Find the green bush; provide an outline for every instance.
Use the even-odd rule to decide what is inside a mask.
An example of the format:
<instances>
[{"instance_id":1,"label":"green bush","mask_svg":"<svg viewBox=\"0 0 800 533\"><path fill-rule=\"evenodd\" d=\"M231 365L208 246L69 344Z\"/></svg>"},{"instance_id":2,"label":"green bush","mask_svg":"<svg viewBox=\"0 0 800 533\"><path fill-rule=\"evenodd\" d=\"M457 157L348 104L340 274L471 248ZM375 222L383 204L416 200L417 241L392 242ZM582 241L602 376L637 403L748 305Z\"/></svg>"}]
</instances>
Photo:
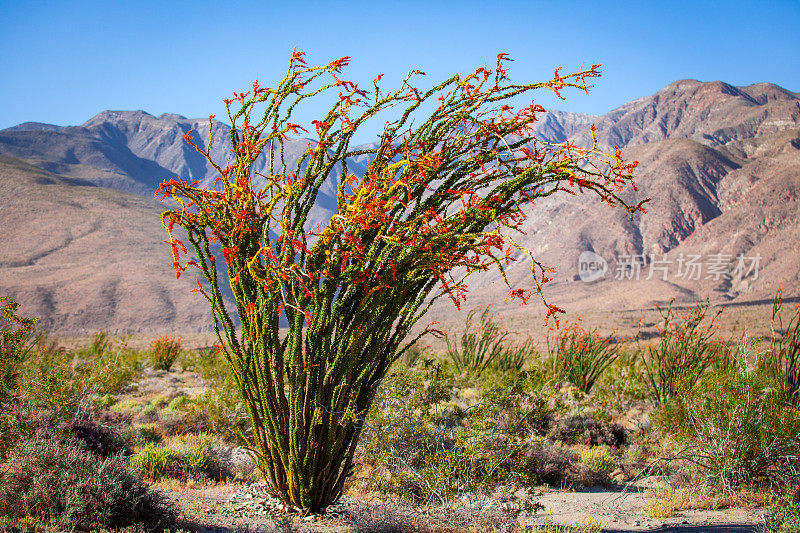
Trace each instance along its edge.
<instances>
[{"instance_id":1,"label":"green bush","mask_svg":"<svg viewBox=\"0 0 800 533\"><path fill-rule=\"evenodd\" d=\"M151 361L154 369L159 370L169 371L179 356L181 351L181 338L175 338L168 336L162 336L152 342Z\"/></svg>"},{"instance_id":2,"label":"green bush","mask_svg":"<svg viewBox=\"0 0 800 533\"><path fill-rule=\"evenodd\" d=\"M151 524L163 523L171 518L172 514L162 498L128 472L124 458L118 455L102 459L88 452L84 447L73 441L67 442L45 441L30 441L23 445L0 486L0 508L5 516L18 520L31 519L61 529L89 531L126 526L139 522Z\"/></svg>"},{"instance_id":3,"label":"green bush","mask_svg":"<svg viewBox=\"0 0 800 533\"><path fill-rule=\"evenodd\" d=\"M0 462L4 460L8 451L18 439L22 432L19 416L20 403L19 398L20 385L24 362L28 358L33 346L33 335L36 319L19 317L16 312L19 306L16 302L10 301L8 297L0 297Z\"/></svg>"},{"instance_id":4,"label":"green bush","mask_svg":"<svg viewBox=\"0 0 800 533\"><path fill-rule=\"evenodd\" d=\"M800 410L788 404L783 390L762 371L748 370L742 360L738 365L714 369L703 376L695 383L688 376L679 384L674 401L662 406L657 417L660 426L675 434L678 445L686 450L686 457L710 478L726 489L734 489L741 484L769 477L774 481L787 476L800 467Z\"/></svg>"},{"instance_id":5,"label":"green bush","mask_svg":"<svg viewBox=\"0 0 800 533\"><path fill-rule=\"evenodd\" d=\"M136 351L128 348L124 339L114 344L105 332L99 332L94 335L91 347L87 349L80 349L71 354L65 354L75 368L76 376L88 384L87 392L94 394L115 394L124 390L127 386L136 381L142 376L143 367L140 354Z\"/></svg>"},{"instance_id":6,"label":"green bush","mask_svg":"<svg viewBox=\"0 0 800 533\"><path fill-rule=\"evenodd\" d=\"M796 533L800 532L800 502L787 506L777 511L773 517L768 520L768 529L770 533Z\"/></svg>"},{"instance_id":7,"label":"green bush","mask_svg":"<svg viewBox=\"0 0 800 533\"><path fill-rule=\"evenodd\" d=\"M170 400L169 398L162 394L151 400L149 403L158 409L163 409L169 404Z\"/></svg>"},{"instance_id":8,"label":"green bush","mask_svg":"<svg viewBox=\"0 0 800 533\"><path fill-rule=\"evenodd\" d=\"M508 433L523 436L544 435L550 426L554 413L541 389L532 383L527 372L522 373L510 371L508 372L489 374L478 386L477 404L470 409L470 415L474 417L482 417L497 423L499 428Z\"/></svg>"},{"instance_id":9,"label":"green bush","mask_svg":"<svg viewBox=\"0 0 800 533\"><path fill-rule=\"evenodd\" d=\"M796 406L800 406L800 306L796 304L794 313L790 318L788 324L784 327L783 313L782 289L779 289L773 302L771 329L771 344L770 349L765 358L760 361L762 368L785 389L786 397Z\"/></svg>"},{"instance_id":10,"label":"green bush","mask_svg":"<svg viewBox=\"0 0 800 533\"><path fill-rule=\"evenodd\" d=\"M159 412L157 406L150 404L143 407L139 414L139 419L146 421L153 421L158 420L159 416Z\"/></svg>"},{"instance_id":11,"label":"green bush","mask_svg":"<svg viewBox=\"0 0 800 533\"><path fill-rule=\"evenodd\" d=\"M189 400L189 398L185 395L177 396L171 400L169 402L164 409L163 412L167 414L177 411L184 407Z\"/></svg>"},{"instance_id":12,"label":"green bush","mask_svg":"<svg viewBox=\"0 0 800 533\"><path fill-rule=\"evenodd\" d=\"M466 325L459 339L445 338L447 344L446 355L458 373L467 373L478 374L487 369L493 367L503 370L521 370L525 362L527 353L533 350L530 342L526 342L521 346L512 346L505 341L510 334L494 321L487 308L481 314L477 322L473 322L477 309L472 310L468 315Z\"/></svg>"},{"instance_id":13,"label":"green bush","mask_svg":"<svg viewBox=\"0 0 800 533\"><path fill-rule=\"evenodd\" d=\"M175 436L168 440L168 445L177 455L178 461L185 473L190 477L198 477L221 481L233 477L235 468L231 459L231 449L223 444L219 438L209 433L200 433L196 434L184 434Z\"/></svg>"},{"instance_id":14,"label":"green bush","mask_svg":"<svg viewBox=\"0 0 800 533\"><path fill-rule=\"evenodd\" d=\"M123 439L132 447L142 446L148 444L161 442L163 437L158 427L154 424L136 424L138 425L127 426L123 432Z\"/></svg>"},{"instance_id":15,"label":"green bush","mask_svg":"<svg viewBox=\"0 0 800 533\"><path fill-rule=\"evenodd\" d=\"M384 382L379 390L368 419L362 458L364 463L375 467L369 483L380 491L416 501L447 501L458 495L473 493L489 493L501 487L530 486L534 481L527 468L526 443L531 433L541 432L546 427L550 412L546 402L536 394L525 390L525 380L520 373L509 372L504 379L502 373L493 377L498 380L491 384L488 377L479 385L476 400L471 406L453 400L453 378L439 366L431 363L421 368L395 370Z\"/></svg>"},{"instance_id":16,"label":"green bush","mask_svg":"<svg viewBox=\"0 0 800 533\"><path fill-rule=\"evenodd\" d=\"M113 412L127 415L132 416L140 412L143 406L135 399L130 398L124 400L118 401L112 404L109 408Z\"/></svg>"},{"instance_id":17,"label":"green bush","mask_svg":"<svg viewBox=\"0 0 800 533\"><path fill-rule=\"evenodd\" d=\"M592 471L610 475L616 467L616 461L607 447L599 446L587 449L581 453L581 462Z\"/></svg>"},{"instance_id":18,"label":"green bush","mask_svg":"<svg viewBox=\"0 0 800 533\"><path fill-rule=\"evenodd\" d=\"M96 334L91 347L69 352L49 342L42 335L23 366L18 394L23 417L28 419L28 426L39 424L31 419L48 419L56 423L89 418L93 408L102 405L104 396L118 393L140 376L142 370L136 353L130 350L123 344L113 348L104 333ZM115 410L122 407L121 403L110 406ZM33 432L36 427L29 427Z\"/></svg>"},{"instance_id":19,"label":"green bush","mask_svg":"<svg viewBox=\"0 0 800 533\"><path fill-rule=\"evenodd\" d=\"M643 373L640 354L622 345L619 357L610 365L606 369L593 387L593 403L610 413L624 414L636 405L640 404L648 398L648 388Z\"/></svg>"},{"instance_id":20,"label":"green bush","mask_svg":"<svg viewBox=\"0 0 800 533\"><path fill-rule=\"evenodd\" d=\"M216 381L227 378L228 374L228 364L220 352L213 348L202 348L184 352L181 362L183 369L199 373L204 380L208 381Z\"/></svg>"},{"instance_id":21,"label":"green bush","mask_svg":"<svg viewBox=\"0 0 800 533\"><path fill-rule=\"evenodd\" d=\"M105 394L97 399L95 402L95 406L103 408L110 408L114 405L118 403L118 398L113 395Z\"/></svg>"},{"instance_id":22,"label":"green bush","mask_svg":"<svg viewBox=\"0 0 800 533\"><path fill-rule=\"evenodd\" d=\"M710 303L693 308L689 307L685 314L674 310L671 303L666 309L657 307L663 321L659 329L659 341L657 345L645 347L642 358L649 395L653 401L660 404L674 397L680 382L688 380L689 385L693 384L711 364L715 356L722 354L719 343L714 340L717 327L716 320L722 309L709 319Z\"/></svg>"},{"instance_id":23,"label":"green bush","mask_svg":"<svg viewBox=\"0 0 800 533\"><path fill-rule=\"evenodd\" d=\"M565 324L554 339L554 346L549 350L553 363L553 371L556 376L565 378L585 393L589 393L594 384L606 368L614 362L619 355L619 347L611 344L611 337L601 337L596 330L585 330L578 320L571 325ZM548 336L548 347L551 340Z\"/></svg>"},{"instance_id":24,"label":"green bush","mask_svg":"<svg viewBox=\"0 0 800 533\"><path fill-rule=\"evenodd\" d=\"M149 443L137 451L131 460L131 463L148 477L153 480L158 480L168 472L172 466L176 466L178 456L176 452L169 448L161 444Z\"/></svg>"},{"instance_id":25,"label":"green bush","mask_svg":"<svg viewBox=\"0 0 800 533\"><path fill-rule=\"evenodd\" d=\"M217 435L229 443L244 444L243 438L250 429L249 420L244 405L231 376L209 384L209 389L197 397L177 397L162 411L159 417L159 422L166 435L173 435L185 433L201 433L205 432Z\"/></svg>"}]
</instances>

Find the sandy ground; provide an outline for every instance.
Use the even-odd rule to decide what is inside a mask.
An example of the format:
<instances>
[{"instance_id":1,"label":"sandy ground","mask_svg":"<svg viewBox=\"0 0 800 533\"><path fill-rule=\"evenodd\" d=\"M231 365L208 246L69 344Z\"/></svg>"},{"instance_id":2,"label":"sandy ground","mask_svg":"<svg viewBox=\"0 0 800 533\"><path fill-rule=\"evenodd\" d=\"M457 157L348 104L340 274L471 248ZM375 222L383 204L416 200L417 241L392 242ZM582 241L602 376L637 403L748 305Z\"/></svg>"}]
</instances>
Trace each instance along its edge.
<instances>
[{"instance_id":1,"label":"sandy ground","mask_svg":"<svg viewBox=\"0 0 800 533\"><path fill-rule=\"evenodd\" d=\"M646 512L653 495L647 492L648 480L634 486L605 490L593 490L578 492L548 490L534 498L546 508L535 513L520 512L515 519L519 524L530 527L552 522L567 525L574 525L598 519L605 532L740 533L761 531L768 508L736 508L720 510L692 510L678 511L670 518L650 518ZM231 532L306 531L333 533L354 531L353 518L348 516L348 509L374 505L349 498L325 515L304 517L275 509L276 502L264 497L253 485L221 485L179 490L160 487L178 506L182 525L197 531L225 533ZM487 508L503 506L498 502L489 502ZM375 531L398 531L390 528Z\"/></svg>"},{"instance_id":2,"label":"sandy ground","mask_svg":"<svg viewBox=\"0 0 800 533\"><path fill-rule=\"evenodd\" d=\"M538 498L539 503L545 506L545 510L529 521L535 525L549 519L562 524L575 524L597 518L603 526L604 530L609 532L640 531L712 533L757 531L764 522L764 515L769 511L763 508L749 509L737 508L713 511L707 510L693 510L677 511L673 517L661 519L648 517L647 509L652 497L645 494L643 487L633 487L626 489L578 492L551 491Z\"/></svg>"}]
</instances>

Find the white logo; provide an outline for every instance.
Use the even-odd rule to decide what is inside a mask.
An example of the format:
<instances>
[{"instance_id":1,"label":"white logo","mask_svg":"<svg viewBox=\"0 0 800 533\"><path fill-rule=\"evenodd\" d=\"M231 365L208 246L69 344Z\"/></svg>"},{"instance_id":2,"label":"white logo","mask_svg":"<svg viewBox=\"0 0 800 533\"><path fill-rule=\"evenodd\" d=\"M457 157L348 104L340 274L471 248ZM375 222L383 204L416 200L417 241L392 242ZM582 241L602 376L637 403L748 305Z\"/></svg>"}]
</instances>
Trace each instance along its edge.
<instances>
[{"instance_id":1,"label":"white logo","mask_svg":"<svg viewBox=\"0 0 800 533\"><path fill-rule=\"evenodd\" d=\"M585 251L580 254L578 261L578 272L580 279L584 282L589 283L604 278L609 266L603 257L592 251Z\"/></svg>"}]
</instances>

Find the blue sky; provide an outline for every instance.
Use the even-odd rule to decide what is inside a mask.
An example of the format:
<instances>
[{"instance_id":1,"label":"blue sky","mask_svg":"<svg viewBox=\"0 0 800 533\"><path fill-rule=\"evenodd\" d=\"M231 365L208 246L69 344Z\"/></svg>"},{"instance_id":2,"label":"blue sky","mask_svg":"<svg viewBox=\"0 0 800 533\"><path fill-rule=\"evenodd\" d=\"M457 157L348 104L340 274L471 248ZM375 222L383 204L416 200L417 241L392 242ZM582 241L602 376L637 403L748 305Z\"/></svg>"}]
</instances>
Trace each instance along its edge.
<instances>
[{"instance_id":1,"label":"blue sky","mask_svg":"<svg viewBox=\"0 0 800 533\"><path fill-rule=\"evenodd\" d=\"M546 80L559 65L568 70L594 62L603 63L603 77L596 80L590 96L573 92L564 103L544 93L535 98L542 106L601 115L634 98L650 95L677 79L721 80L740 86L769 80L795 92L800 90L800 1L748 2L727 1L645 2L486 2L468 1L232 2L119 0L61 2L0 0L0 129L30 120L65 125L80 124L104 109L143 110L155 115L168 112L190 117L225 116L221 100L236 90L246 90L256 78L265 86L282 78L292 49L306 50L309 63L325 63L344 54L354 57L346 77L367 84L380 72L390 88L410 69L423 69L429 84L493 61L498 52L507 52L515 59L510 74L515 82ZM323 110L312 106L300 118L308 121ZM375 132L364 132L359 140L371 140Z\"/></svg>"}]
</instances>

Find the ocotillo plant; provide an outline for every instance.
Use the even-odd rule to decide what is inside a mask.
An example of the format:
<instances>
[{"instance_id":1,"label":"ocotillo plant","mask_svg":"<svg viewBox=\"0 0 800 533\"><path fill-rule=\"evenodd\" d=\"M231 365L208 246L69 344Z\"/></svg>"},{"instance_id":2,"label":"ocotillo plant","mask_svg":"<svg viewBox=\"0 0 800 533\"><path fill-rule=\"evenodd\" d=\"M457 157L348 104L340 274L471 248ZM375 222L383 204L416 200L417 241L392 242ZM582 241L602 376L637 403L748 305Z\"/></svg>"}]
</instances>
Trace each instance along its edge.
<instances>
[{"instance_id":1,"label":"ocotillo plant","mask_svg":"<svg viewBox=\"0 0 800 533\"><path fill-rule=\"evenodd\" d=\"M605 337L601 336L596 328L592 330L588 330L583 327L580 318L570 324L564 324L560 331L554 336L552 349L550 349L550 336L547 337L547 343L552 359L554 372L560 377L565 377L580 390L588 394L597 380L602 374L619 356L619 346L612 345L612 335Z\"/></svg>"},{"instance_id":2,"label":"ocotillo plant","mask_svg":"<svg viewBox=\"0 0 800 533\"><path fill-rule=\"evenodd\" d=\"M632 213L642 206L628 206L619 196L637 163L625 163L619 150L607 155L597 149L541 142L533 137L533 122L545 110L535 104L515 111L506 100L539 88L559 92L570 86L588 91L586 79L598 76L598 65L540 83L514 84L507 79L506 54L498 55L495 69L480 68L467 75L455 75L426 91L411 84L423 72L410 72L398 90L383 92L376 77L369 92L339 77L348 56L322 66L306 66L302 52L293 53L286 76L272 89L253 84L252 90L225 101L231 125L232 164L223 167L210 157L213 130L205 148L186 137L218 173L216 190L179 179L163 182L156 194L179 201L181 207L162 213L178 276L191 265L200 269L206 282L196 288L210 303L222 352L230 364L252 421L251 448L270 489L280 500L300 508L318 509L337 499L351 470L355 448L375 391L393 361L418 338L406 338L436 297L449 296L458 307L466 294L465 277L497 267L505 280L505 266L522 256L530 257L532 278L529 288L509 286L510 296L524 301L541 290L548 271L512 238L525 218L524 208L537 199L562 191L576 194L591 191L610 204L621 204ZM309 143L296 165L287 166L284 148L289 136L307 130L291 122L293 112L309 99L331 94L333 102L327 114L312 122L319 140ZM376 147L350 149L352 136L369 119L392 107L400 107L399 119L386 123ZM324 227L311 228L308 219L323 185L336 189L337 210ZM222 273L213 253L220 247L235 301L235 310L226 308L220 288ZM183 263L186 246L173 235L174 225L183 226L197 258ZM348 157L371 158L363 177L348 171ZM258 157L268 158L267 171L256 175L253 166ZM237 332L234 312L242 323ZM547 306L550 316L560 310Z\"/></svg>"}]
</instances>

